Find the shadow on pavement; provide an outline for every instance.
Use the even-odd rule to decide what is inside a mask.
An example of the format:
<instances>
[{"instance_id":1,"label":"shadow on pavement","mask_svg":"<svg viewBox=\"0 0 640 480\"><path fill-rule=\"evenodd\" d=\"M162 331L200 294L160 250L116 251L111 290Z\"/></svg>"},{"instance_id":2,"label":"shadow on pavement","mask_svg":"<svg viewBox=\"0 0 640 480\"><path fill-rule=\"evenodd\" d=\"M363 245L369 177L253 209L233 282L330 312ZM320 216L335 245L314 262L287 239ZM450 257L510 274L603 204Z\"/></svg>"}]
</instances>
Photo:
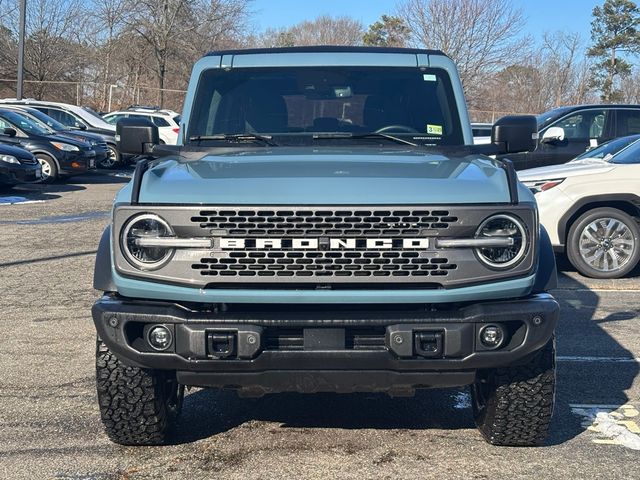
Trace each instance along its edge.
<instances>
[{"instance_id":1,"label":"shadow on pavement","mask_svg":"<svg viewBox=\"0 0 640 480\"><path fill-rule=\"evenodd\" d=\"M604 359L617 358L633 359L634 355L607 332L603 327L606 323L637 320L639 312L631 294L627 293L620 301L613 295L625 295L591 291L581 278L570 277L570 282L563 281L563 290L553 292L561 307L561 321L556 333L558 349L558 358L556 404L555 412L548 443L552 445L562 444L582 433L586 429L581 423L582 419L572 413L571 405L605 405L615 407L623 406L630 400L626 392L632 385L640 370L640 365L636 362L612 362ZM600 295L609 295L606 305Z\"/></svg>"},{"instance_id":2,"label":"shadow on pavement","mask_svg":"<svg viewBox=\"0 0 640 480\"><path fill-rule=\"evenodd\" d=\"M428 429L466 429L474 427L470 408L457 408L452 400L456 394L465 396L462 392L453 389L421 391L411 398L392 398L384 394L276 394L257 399L239 398L233 391L198 390L185 397L184 409L174 439L175 444L188 443L227 431L249 421L264 421L279 424L276 428L328 428L351 429L392 429L405 430Z\"/></svg>"},{"instance_id":3,"label":"shadow on pavement","mask_svg":"<svg viewBox=\"0 0 640 480\"><path fill-rule=\"evenodd\" d=\"M122 167L122 168L110 170L105 169L95 170L82 175L71 177L65 180L66 184L81 185L108 184L115 184L128 183L131 179L133 172L133 167Z\"/></svg>"}]
</instances>

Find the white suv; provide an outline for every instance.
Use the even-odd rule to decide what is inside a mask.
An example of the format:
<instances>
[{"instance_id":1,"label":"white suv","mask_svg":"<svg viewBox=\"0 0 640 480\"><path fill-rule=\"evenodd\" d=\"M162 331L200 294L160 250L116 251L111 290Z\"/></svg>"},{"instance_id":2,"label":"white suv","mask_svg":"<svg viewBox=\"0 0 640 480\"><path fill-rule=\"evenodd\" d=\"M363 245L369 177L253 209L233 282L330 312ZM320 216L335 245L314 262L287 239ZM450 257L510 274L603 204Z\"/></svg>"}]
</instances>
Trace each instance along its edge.
<instances>
[{"instance_id":1,"label":"white suv","mask_svg":"<svg viewBox=\"0 0 640 480\"><path fill-rule=\"evenodd\" d=\"M566 253L569 260L578 271L586 276L596 278L619 278L632 271L640 259L640 134L611 140L565 164L525 170L518 173L520 180L534 192L539 208L540 220L548 232L555 250Z\"/></svg>"},{"instance_id":2,"label":"white suv","mask_svg":"<svg viewBox=\"0 0 640 480\"><path fill-rule=\"evenodd\" d=\"M180 115L176 112L169 110L156 107L147 107L134 105L125 110L111 112L103 116L104 120L112 125L116 125L118 121L124 118L144 118L155 124L158 128L159 136L162 143L174 145L177 143L179 133Z\"/></svg>"}]
</instances>

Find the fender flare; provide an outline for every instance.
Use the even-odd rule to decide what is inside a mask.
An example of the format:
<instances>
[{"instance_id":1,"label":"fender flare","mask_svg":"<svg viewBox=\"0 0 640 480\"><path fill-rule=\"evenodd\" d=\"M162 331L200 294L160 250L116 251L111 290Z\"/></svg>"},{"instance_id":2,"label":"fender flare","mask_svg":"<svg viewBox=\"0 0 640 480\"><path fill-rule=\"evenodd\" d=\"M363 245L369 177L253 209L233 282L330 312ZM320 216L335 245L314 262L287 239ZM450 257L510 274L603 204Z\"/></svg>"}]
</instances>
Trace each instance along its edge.
<instances>
[{"instance_id":1,"label":"fender flare","mask_svg":"<svg viewBox=\"0 0 640 480\"><path fill-rule=\"evenodd\" d=\"M104 231L100 240L96 256L93 284L94 289L105 292L114 292L118 290L112 278L111 255L111 226L108 226Z\"/></svg>"},{"instance_id":2,"label":"fender flare","mask_svg":"<svg viewBox=\"0 0 640 480\"><path fill-rule=\"evenodd\" d=\"M30 150L30 154L31 153L35 156L38 154L42 154L47 156L53 159L55 163L58 170L59 172L61 168L60 163L57 157L49 151L41 149L36 149L34 150Z\"/></svg>"},{"instance_id":3,"label":"fender flare","mask_svg":"<svg viewBox=\"0 0 640 480\"><path fill-rule=\"evenodd\" d=\"M558 284L557 279L557 273L555 255L548 233L544 227L540 224L538 263L532 294L543 293L556 288Z\"/></svg>"}]
</instances>

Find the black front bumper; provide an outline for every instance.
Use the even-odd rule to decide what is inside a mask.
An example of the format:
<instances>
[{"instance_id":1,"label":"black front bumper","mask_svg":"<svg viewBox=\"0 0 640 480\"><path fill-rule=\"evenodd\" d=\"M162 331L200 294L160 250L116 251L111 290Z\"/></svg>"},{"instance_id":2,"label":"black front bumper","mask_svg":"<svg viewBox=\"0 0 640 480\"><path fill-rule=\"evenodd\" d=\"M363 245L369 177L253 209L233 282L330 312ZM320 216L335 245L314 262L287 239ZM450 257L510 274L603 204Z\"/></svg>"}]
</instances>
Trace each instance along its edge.
<instances>
[{"instance_id":1,"label":"black front bumper","mask_svg":"<svg viewBox=\"0 0 640 480\"><path fill-rule=\"evenodd\" d=\"M41 179L41 167L39 163L33 164L9 164L5 162L0 162L0 185L14 185L22 183L31 183Z\"/></svg>"},{"instance_id":2,"label":"black front bumper","mask_svg":"<svg viewBox=\"0 0 640 480\"><path fill-rule=\"evenodd\" d=\"M57 153L60 167L59 173L63 175L75 175L85 173L90 170L96 169L96 153L92 150L83 150L79 152L67 152L61 151Z\"/></svg>"},{"instance_id":3,"label":"black front bumper","mask_svg":"<svg viewBox=\"0 0 640 480\"><path fill-rule=\"evenodd\" d=\"M206 311L166 302L134 300L106 294L92 308L93 318L98 334L108 347L125 363L146 368L176 370L179 382L188 385L234 388L247 395L286 391L310 392L327 391L349 392L368 391L383 391L396 395L412 393L415 388L468 385L474 381L476 370L510 365L525 361L550 340L558 320L559 305L549 294L540 294L523 299L497 302L484 302L437 310L407 306L273 306L233 306L223 309L212 306ZM148 342L148 333L151 325L164 325L170 330L173 341L167 352L154 351ZM479 340L479 332L486 324L499 324L506 333L502 346L494 350L487 349ZM229 348L219 348L227 339Z\"/></svg>"}]
</instances>

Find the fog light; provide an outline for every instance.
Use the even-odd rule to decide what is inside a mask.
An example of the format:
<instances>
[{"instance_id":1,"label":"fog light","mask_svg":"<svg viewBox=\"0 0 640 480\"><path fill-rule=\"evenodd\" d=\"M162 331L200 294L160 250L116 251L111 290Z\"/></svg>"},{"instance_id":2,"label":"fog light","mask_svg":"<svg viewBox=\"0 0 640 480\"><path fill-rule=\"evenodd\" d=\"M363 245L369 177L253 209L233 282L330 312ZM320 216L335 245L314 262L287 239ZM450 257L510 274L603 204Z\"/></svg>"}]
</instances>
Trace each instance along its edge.
<instances>
[{"instance_id":1,"label":"fog light","mask_svg":"<svg viewBox=\"0 0 640 480\"><path fill-rule=\"evenodd\" d=\"M480 339L483 345L488 348L498 348L502 343L504 339L504 333L503 329L499 326L495 325L489 325L482 328L480 332Z\"/></svg>"},{"instance_id":2,"label":"fog light","mask_svg":"<svg viewBox=\"0 0 640 480\"><path fill-rule=\"evenodd\" d=\"M171 346L172 342L172 335L170 330L166 326L158 325L151 328L148 333L148 341L152 348L156 350L162 351L167 350Z\"/></svg>"}]
</instances>

